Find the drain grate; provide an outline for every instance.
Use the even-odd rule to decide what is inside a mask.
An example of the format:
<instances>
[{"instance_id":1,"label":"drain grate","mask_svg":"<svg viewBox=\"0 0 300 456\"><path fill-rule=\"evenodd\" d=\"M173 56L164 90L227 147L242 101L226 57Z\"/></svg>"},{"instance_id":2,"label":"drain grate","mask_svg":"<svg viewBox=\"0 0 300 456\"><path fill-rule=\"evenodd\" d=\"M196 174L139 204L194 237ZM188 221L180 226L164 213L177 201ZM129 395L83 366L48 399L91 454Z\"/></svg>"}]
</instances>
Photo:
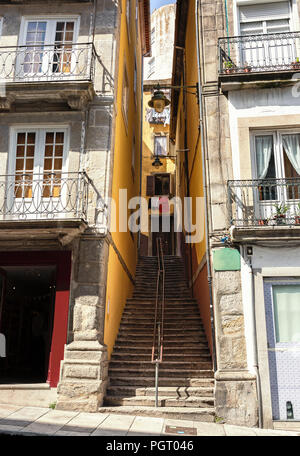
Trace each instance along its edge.
<instances>
[{"instance_id":1,"label":"drain grate","mask_svg":"<svg viewBox=\"0 0 300 456\"><path fill-rule=\"evenodd\" d=\"M197 429L189 427L170 426L166 426L165 431L165 433L181 435L197 435Z\"/></svg>"}]
</instances>

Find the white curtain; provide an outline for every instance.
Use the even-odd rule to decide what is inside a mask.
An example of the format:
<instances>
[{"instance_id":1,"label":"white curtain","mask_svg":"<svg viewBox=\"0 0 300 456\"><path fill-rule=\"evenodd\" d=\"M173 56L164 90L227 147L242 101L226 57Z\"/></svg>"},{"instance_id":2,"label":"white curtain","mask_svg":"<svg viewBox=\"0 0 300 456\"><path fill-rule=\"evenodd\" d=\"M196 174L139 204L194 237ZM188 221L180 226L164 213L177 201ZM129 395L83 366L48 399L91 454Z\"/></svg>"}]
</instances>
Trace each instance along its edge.
<instances>
[{"instance_id":1,"label":"white curtain","mask_svg":"<svg viewBox=\"0 0 300 456\"><path fill-rule=\"evenodd\" d=\"M257 174L257 178L262 180L266 176L268 169L270 161L273 148L273 136L258 136L255 138L256 144L256 152Z\"/></svg>"},{"instance_id":2,"label":"white curtain","mask_svg":"<svg viewBox=\"0 0 300 456\"><path fill-rule=\"evenodd\" d=\"M273 285L273 295L274 313L276 336L276 342L291 342L293 343L300 342L300 285Z\"/></svg>"},{"instance_id":3,"label":"white curtain","mask_svg":"<svg viewBox=\"0 0 300 456\"><path fill-rule=\"evenodd\" d=\"M298 134L290 134L288 135L283 135L282 138L283 145L289 159L293 167L300 176L300 135Z\"/></svg>"}]
</instances>

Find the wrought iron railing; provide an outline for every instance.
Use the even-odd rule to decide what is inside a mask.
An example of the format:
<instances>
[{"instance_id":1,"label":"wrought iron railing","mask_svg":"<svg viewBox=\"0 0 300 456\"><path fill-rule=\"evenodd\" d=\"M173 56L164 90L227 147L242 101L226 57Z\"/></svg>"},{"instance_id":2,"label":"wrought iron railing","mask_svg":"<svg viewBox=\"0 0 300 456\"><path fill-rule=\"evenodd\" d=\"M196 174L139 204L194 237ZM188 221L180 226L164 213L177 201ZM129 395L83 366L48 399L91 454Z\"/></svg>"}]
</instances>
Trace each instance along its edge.
<instances>
[{"instance_id":1,"label":"wrought iron railing","mask_svg":"<svg viewBox=\"0 0 300 456\"><path fill-rule=\"evenodd\" d=\"M91 186L91 181L85 172L73 173L47 173L46 170L43 174L25 173L17 173L13 175L8 175L0 176L0 220L8 221L13 220L60 219L80 219L87 220L88 212L89 189Z\"/></svg>"},{"instance_id":2,"label":"wrought iron railing","mask_svg":"<svg viewBox=\"0 0 300 456\"><path fill-rule=\"evenodd\" d=\"M94 81L96 76L100 91L108 91L112 89L113 85L113 78L103 63L92 42L85 44L70 44L29 46L29 45L13 47L0 47L0 82L9 83L50 82L71 81Z\"/></svg>"},{"instance_id":3,"label":"wrought iron railing","mask_svg":"<svg viewBox=\"0 0 300 456\"><path fill-rule=\"evenodd\" d=\"M300 178L287 178L285 179L258 179L254 180L228 181L228 205L229 223L232 225L245 227L250 226L300 225Z\"/></svg>"},{"instance_id":4,"label":"wrought iron railing","mask_svg":"<svg viewBox=\"0 0 300 456\"><path fill-rule=\"evenodd\" d=\"M287 32L281 33L240 36L219 38L219 74L228 74L258 72L289 71L287 70L300 71L300 32Z\"/></svg>"}]
</instances>

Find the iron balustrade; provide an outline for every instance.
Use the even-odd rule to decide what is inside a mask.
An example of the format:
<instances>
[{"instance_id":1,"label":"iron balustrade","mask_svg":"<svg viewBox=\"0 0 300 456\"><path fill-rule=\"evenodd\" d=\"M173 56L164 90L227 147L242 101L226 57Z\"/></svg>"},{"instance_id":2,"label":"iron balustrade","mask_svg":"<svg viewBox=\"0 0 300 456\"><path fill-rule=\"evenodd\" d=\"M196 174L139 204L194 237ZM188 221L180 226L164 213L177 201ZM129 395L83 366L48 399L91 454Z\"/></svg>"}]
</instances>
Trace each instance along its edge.
<instances>
[{"instance_id":1,"label":"iron balustrade","mask_svg":"<svg viewBox=\"0 0 300 456\"><path fill-rule=\"evenodd\" d=\"M101 91L110 91L113 87L113 78L103 63L92 42L83 44L35 45L28 45L13 47L0 47L0 83L60 82L77 81L94 81L96 76L99 83Z\"/></svg>"},{"instance_id":2,"label":"iron balustrade","mask_svg":"<svg viewBox=\"0 0 300 456\"><path fill-rule=\"evenodd\" d=\"M300 225L300 178L286 178L283 179L232 180L228 182L228 204L229 224L244 227L274 225Z\"/></svg>"},{"instance_id":3,"label":"iron balustrade","mask_svg":"<svg viewBox=\"0 0 300 456\"><path fill-rule=\"evenodd\" d=\"M43 174L28 173L17 173L13 175L8 175L0 176L0 220L10 221L19 220L54 219L80 219L87 220L88 214L89 188L95 192L92 182L85 172L73 173L48 173L45 170Z\"/></svg>"},{"instance_id":4,"label":"iron balustrade","mask_svg":"<svg viewBox=\"0 0 300 456\"><path fill-rule=\"evenodd\" d=\"M219 74L227 74L256 72L291 71L300 71L300 32L285 32L283 33L262 34L219 38Z\"/></svg>"}]
</instances>

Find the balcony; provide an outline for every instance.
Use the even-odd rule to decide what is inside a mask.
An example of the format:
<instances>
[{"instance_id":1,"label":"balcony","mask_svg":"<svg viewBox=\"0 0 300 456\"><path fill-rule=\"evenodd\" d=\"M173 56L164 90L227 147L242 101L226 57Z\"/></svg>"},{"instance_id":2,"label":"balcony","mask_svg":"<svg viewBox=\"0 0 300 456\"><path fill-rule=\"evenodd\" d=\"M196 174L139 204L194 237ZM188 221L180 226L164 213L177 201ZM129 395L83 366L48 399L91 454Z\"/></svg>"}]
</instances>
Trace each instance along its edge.
<instances>
[{"instance_id":1,"label":"balcony","mask_svg":"<svg viewBox=\"0 0 300 456\"><path fill-rule=\"evenodd\" d=\"M0 239L41 238L58 238L69 242L72 238L87 228L95 207L102 205L102 199L94 185L85 172L73 173L49 173L45 172L41 174L35 174L31 173L0 176ZM93 202L89 212L89 200Z\"/></svg>"},{"instance_id":2,"label":"balcony","mask_svg":"<svg viewBox=\"0 0 300 456\"><path fill-rule=\"evenodd\" d=\"M287 239L300 239L300 178L287 178L285 179L266 179L254 180L228 181L228 217L233 241L242 241L253 242L261 239L266 240Z\"/></svg>"},{"instance_id":3,"label":"balcony","mask_svg":"<svg viewBox=\"0 0 300 456\"><path fill-rule=\"evenodd\" d=\"M287 32L281 33L242 36L219 38L219 79L224 90L230 90L239 89L242 85L247 88L257 82L272 83L276 81L287 81L295 78L294 73L300 73L300 32Z\"/></svg>"},{"instance_id":4,"label":"balcony","mask_svg":"<svg viewBox=\"0 0 300 456\"><path fill-rule=\"evenodd\" d=\"M85 44L72 44L56 46L55 45L0 47L0 110L10 110L12 103L18 103L43 101L52 102L66 102L71 109L83 109L86 103L92 99L95 92L95 83L97 83L97 90L101 92L111 91L113 83L111 76L103 64L92 43Z\"/></svg>"}]
</instances>

